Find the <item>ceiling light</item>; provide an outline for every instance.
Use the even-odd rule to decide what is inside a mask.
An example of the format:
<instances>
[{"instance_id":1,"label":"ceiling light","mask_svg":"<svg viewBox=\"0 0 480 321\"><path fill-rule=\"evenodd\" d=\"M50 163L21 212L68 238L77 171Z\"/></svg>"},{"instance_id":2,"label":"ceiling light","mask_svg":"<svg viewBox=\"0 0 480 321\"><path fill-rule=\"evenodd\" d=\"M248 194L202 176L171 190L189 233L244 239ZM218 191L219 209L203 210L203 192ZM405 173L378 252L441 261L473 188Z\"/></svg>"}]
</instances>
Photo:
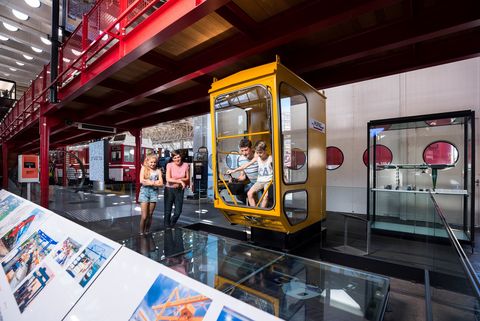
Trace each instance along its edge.
<instances>
[{"instance_id":1,"label":"ceiling light","mask_svg":"<svg viewBox=\"0 0 480 321\"><path fill-rule=\"evenodd\" d=\"M24 66L25 64L21 62L16 61L16 64L20 66Z\"/></svg>"},{"instance_id":2,"label":"ceiling light","mask_svg":"<svg viewBox=\"0 0 480 321\"><path fill-rule=\"evenodd\" d=\"M4 73L4 75L8 77L9 76L11 75L8 73Z\"/></svg>"},{"instance_id":3,"label":"ceiling light","mask_svg":"<svg viewBox=\"0 0 480 321\"><path fill-rule=\"evenodd\" d=\"M28 60L33 60L33 57L31 56L29 56L25 54L23 54L23 57Z\"/></svg>"},{"instance_id":4,"label":"ceiling light","mask_svg":"<svg viewBox=\"0 0 480 321\"><path fill-rule=\"evenodd\" d=\"M36 47L32 47L34 46L31 47L34 52L41 53L43 50Z\"/></svg>"},{"instance_id":5,"label":"ceiling light","mask_svg":"<svg viewBox=\"0 0 480 321\"><path fill-rule=\"evenodd\" d=\"M77 56L80 56L81 54L81 52L74 49L71 49L72 53Z\"/></svg>"},{"instance_id":6,"label":"ceiling light","mask_svg":"<svg viewBox=\"0 0 480 321\"><path fill-rule=\"evenodd\" d=\"M109 37L108 34L104 33L106 34L100 39L103 41L107 41ZM103 31L99 31L99 35L101 35Z\"/></svg>"},{"instance_id":7,"label":"ceiling light","mask_svg":"<svg viewBox=\"0 0 480 321\"><path fill-rule=\"evenodd\" d=\"M13 9L12 8L12 12L15 17L21 20L25 21L29 19L29 16L26 14L17 10Z\"/></svg>"},{"instance_id":8,"label":"ceiling light","mask_svg":"<svg viewBox=\"0 0 480 321\"><path fill-rule=\"evenodd\" d=\"M39 0L24 0L28 5L34 8L36 8L40 7L41 4Z\"/></svg>"},{"instance_id":9,"label":"ceiling light","mask_svg":"<svg viewBox=\"0 0 480 321\"><path fill-rule=\"evenodd\" d=\"M69 63L71 60L65 57L63 59L64 62Z\"/></svg>"},{"instance_id":10,"label":"ceiling light","mask_svg":"<svg viewBox=\"0 0 480 321\"><path fill-rule=\"evenodd\" d=\"M12 71L14 71L14 72L18 70L14 68L9 67L11 68L8 68Z\"/></svg>"},{"instance_id":11,"label":"ceiling light","mask_svg":"<svg viewBox=\"0 0 480 321\"><path fill-rule=\"evenodd\" d=\"M5 41L9 40L9 38L4 36L0 35L0 39L1 41Z\"/></svg>"},{"instance_id":12,"label":"ceiling light","mask_svg":"<svg viewBox=\"0 0 480 321\"><path fill-rule=\"evenodd\" d=\"M7 30L15 32L16 31L18 31L18 27L11 25L7 23L3 22L3 25Z\"/></svg>"},{"instance_id":13,"label":"ceiling light","mask_svg":"<svg viewBox=\"0 0 480 321\"><path fill-rule=\"evenodd\" d=\"M45 44L47 45L51 45L51 41L49 39L42 37L40 37L41 41Z\"/></svg>"}]
</instances>

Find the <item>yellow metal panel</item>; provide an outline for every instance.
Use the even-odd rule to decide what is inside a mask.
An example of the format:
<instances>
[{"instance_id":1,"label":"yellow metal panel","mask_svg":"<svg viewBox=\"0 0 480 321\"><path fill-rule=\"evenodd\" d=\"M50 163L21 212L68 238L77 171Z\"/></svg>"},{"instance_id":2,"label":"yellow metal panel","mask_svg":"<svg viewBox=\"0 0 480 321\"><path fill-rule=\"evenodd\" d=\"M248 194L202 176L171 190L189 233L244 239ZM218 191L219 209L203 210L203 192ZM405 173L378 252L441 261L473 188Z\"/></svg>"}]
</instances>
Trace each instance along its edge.
<instances>
[{"instance_id":1,"label":"yellow metal panel","mask_svg":"<svg viewBox=\"0 0 480 321\"><path fill-rule=\"evenodd\" d=\"M225 78L217 81L213 83L209 92L211 94L215 93L216 96L221 95L216 93L217 91L231 87L228 91L232 91L235 88L241 88L248 87L247 83L256 84L261 83L260 78L274 74L279 64L276 62L268 64L241 71Z\"/></svg>"}]
</instances>

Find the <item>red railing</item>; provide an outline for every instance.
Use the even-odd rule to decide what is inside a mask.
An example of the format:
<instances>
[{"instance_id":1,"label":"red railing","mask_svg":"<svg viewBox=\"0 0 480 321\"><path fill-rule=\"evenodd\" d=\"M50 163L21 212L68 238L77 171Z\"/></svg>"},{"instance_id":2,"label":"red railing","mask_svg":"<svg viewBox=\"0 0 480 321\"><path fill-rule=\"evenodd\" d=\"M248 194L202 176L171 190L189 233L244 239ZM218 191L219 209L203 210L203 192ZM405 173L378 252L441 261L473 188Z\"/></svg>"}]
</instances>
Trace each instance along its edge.
<instances>
[{"instance_id":1,"label":"red railing","mask_svg":"<svg viewBox=\"0 0 480 321\"><path fill-rule=\"evenodd\" d=\"M0 127L0 137L2 143L38 119L40 104L48 101L48 92L52 84L61 89L84 71L91 64L105 53L111 47L143 21L155 10L169 0L101 0L84 16L82 21L75 30L59 49L58 66L58 76L53 82L47 81L47 77L50 78L50 65L45 65L41 73L33 80L31 85L23 95L15 104L1 122Z\"/></svg>"}]
</instances>

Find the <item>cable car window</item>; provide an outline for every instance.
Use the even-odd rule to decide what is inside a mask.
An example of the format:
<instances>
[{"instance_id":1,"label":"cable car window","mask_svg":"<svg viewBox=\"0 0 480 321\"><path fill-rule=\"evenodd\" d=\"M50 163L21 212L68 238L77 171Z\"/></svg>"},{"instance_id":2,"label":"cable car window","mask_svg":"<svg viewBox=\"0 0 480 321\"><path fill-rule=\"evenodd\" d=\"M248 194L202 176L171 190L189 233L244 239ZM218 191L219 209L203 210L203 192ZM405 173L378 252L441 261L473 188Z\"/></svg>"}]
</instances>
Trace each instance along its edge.
<instances>
[{"instance_id":1,"label":"cable car window","mask_svg":"<svg viewBox=\"0 0 480 321\"><path fill-rule=\"evenodd\" d=\"M124 162L134 162L134 147L126 146L124 146Z\"/></svg>"},{"instance_id":2,"label":"cable car window","mask_svg":"<svg viewBox=\"0 0 480 321\"><path fill-rule=\"evenodd\" d=\"M113 142L114 141L124 141L126 138L126 134L121 134L114 136Z\"/></svg>"},{"instance_id":3,"label":"cable car window","mask_svg":"<svg viewBox=\"0 0 480 321\"><path fill-rule=\"evenodd\" d=\"M342 166L342 165L344 161L344 157L343 153L338 147L334 146L330 146L326 148L327 166L326 165L327 170L333 170L337 169Z\"/></svg>"},{"instance_id":4,"label":"cable car window","mask_svg":"<svg viewBox=\"0 0 480 321\"><path fill-rule=\"evenodd\" d=\"M111 156L111 162L120 162L121 160L121 151L113 151L112 149Z\"/></svg>"},{"instance_id":5,"label":"cable car window","mask_svg":"<svg viewBox=\"0 0 480 321\"><path fill-rule=\"evenodd\" d=\"M111 149L111 162L120 162L122 161L121 150L121 146L112 146Z\"/></svg>"},{"instance_id":6,"label":"cable car window","mask_svg":"<svg viewBox=\"0 0 480 321\"><path fill-rule=\"evenodd\" d=\"M307 218L308 198L307 192L304 190L300 191L294 191L286 192L284 196L284 211L286 216L288 220L291 225L295 225L302 222Z\"/></svg>"},{"instance_id":7,"label":"cable car window","mask_svg":"<svg viewBox=\"0 0 480 321\"><path fill-rule=\"evenodd\" d=\"M283 177L285 184L304 183L307 179L307 166L305 166L308 158L307 150L308 148L307 144L308 140L307 133L307 99L301 92L285 83L280 83L280 101L281 121L282 139L283 161Z\"/></svg>"},{"instance_id":8,"label":"cable car window","mask_svg":"<svg viewBox=\"0 0 480 321\"><path fill-rule=\"evenodd\" d=\"M229 169L234 169L238 167L238 158L239 156L237 152L230 152L226 157L226 164Z\"/></svg>"},{"instance_id":9,"label":"cable car window","mask_svg":"<svg viewBox=\"0 0 480 321\"><path fill-rule=\"evenodd\" d=\"M426 120L425 123L430 126L438 126L449 125L453 124L456 120L455 118L445 118L443 119L438 119L430 120Z\"/></svg>"},{"instance_id":10,"label":"cable car window","mask_svg":"<svg viewBox=\"0 0 480 321\"><path fill-rule=\"evenodd\" d=\"M459 157L459 153L457 148L451 143L447 141L436 141L431 143L424 149L423 154L423 159L426 164L431 165L455 165Z\"/></svg>"},{"instance_id":11,"label":"cable car window","mask_svg":"<svg viewBox=\"0 0 480 321\"><path fill-rule=\"evenodd\" d=\"M264 192L272 187L265 185L254 195L252 200L248 201L247 192L254 185L258 175L250 177L240 171L226 175L227 170L234 170L240 166L240 149L239 144L242 139L250 140L252 153L249 157L253 158L255 144L260 141L265 142L267 155L272 155L272 142L270 118L271 106L271 95L266 86L256 85L218 96L214 101L215 113L215 123L217 142L217 162L218 192L221 198L226 204L234 206L248 206L255 203L255 207L263 207L272 208L274 192ZM257 167L255 163L249 167L250 171ZM248 169L244 173L249 173Z\"/></svg>"},{"instance_id":12,"label":"cable car window","mask_svg":"<svg viewBox=\"0 0 480 321\"><path fill-rule=\"evenodd\" d=\"M387 165L392 163L393 158L393 154L391 150L387 147L383 145L377 143L376 148L376 154L375 156L377 165ZM363 154L363 161L366 167L367 165L368 167L368 149L366 149Z\"/></svg>"}]
</instances>

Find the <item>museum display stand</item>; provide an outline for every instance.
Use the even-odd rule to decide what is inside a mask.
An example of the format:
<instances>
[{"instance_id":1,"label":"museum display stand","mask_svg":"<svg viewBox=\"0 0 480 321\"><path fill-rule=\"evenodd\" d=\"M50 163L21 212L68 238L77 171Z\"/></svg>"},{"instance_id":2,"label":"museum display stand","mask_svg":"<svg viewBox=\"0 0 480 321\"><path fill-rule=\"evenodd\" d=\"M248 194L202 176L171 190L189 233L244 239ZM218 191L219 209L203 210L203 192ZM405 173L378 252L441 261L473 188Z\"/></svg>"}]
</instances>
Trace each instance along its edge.
<instances>
[{"instance_id":1,"label":"museum display stand","mask_svg":"<svg viewBox=\"0 0 480 321\"><path fill-rule=\"evenodd\" d=\"M475 162L474 111L454 112L389 119L369 121L368 126L368 147L365 161L368 166L368 193L367 208L368 218L374 231L385 231L415 235L425 235L442 238L447 236L437 215L431 204L430 197L433 196L445 215L457 238L462 241L473 242L474 212L474 166Z\"/></svg>"},{"instance_id":2,"label":"museum display stand","mask_svg":"<svg viewBox=\"0 0 480 321\"><path fill-rule=\"evenodd\" d=\"M125 246L159 262L194 279L284 320L314 321L321 320L350 320L382 320L388 300L390 285L389 279L382 276L338 265L303 258L263 248L229 238L183 228L175 228L153 233L148 241L134 237L121 241ZM257 317L253 320L263 320Z\"/></svg>"},{"instance_id":3,"label":"museum display stand","mask_svg":"<svg viewBox=\"0 0 480 321\"><path fill-rule=\"evenodd\" d=\"M191 278L177 271L148 258L37 205L4 190L0 190L0 290L0 320L9 321L35 320L50 321L66 320L75 321L100 320L104 321L135 320L280 320L274 316Z\"/></svg>"}]
</instances>

